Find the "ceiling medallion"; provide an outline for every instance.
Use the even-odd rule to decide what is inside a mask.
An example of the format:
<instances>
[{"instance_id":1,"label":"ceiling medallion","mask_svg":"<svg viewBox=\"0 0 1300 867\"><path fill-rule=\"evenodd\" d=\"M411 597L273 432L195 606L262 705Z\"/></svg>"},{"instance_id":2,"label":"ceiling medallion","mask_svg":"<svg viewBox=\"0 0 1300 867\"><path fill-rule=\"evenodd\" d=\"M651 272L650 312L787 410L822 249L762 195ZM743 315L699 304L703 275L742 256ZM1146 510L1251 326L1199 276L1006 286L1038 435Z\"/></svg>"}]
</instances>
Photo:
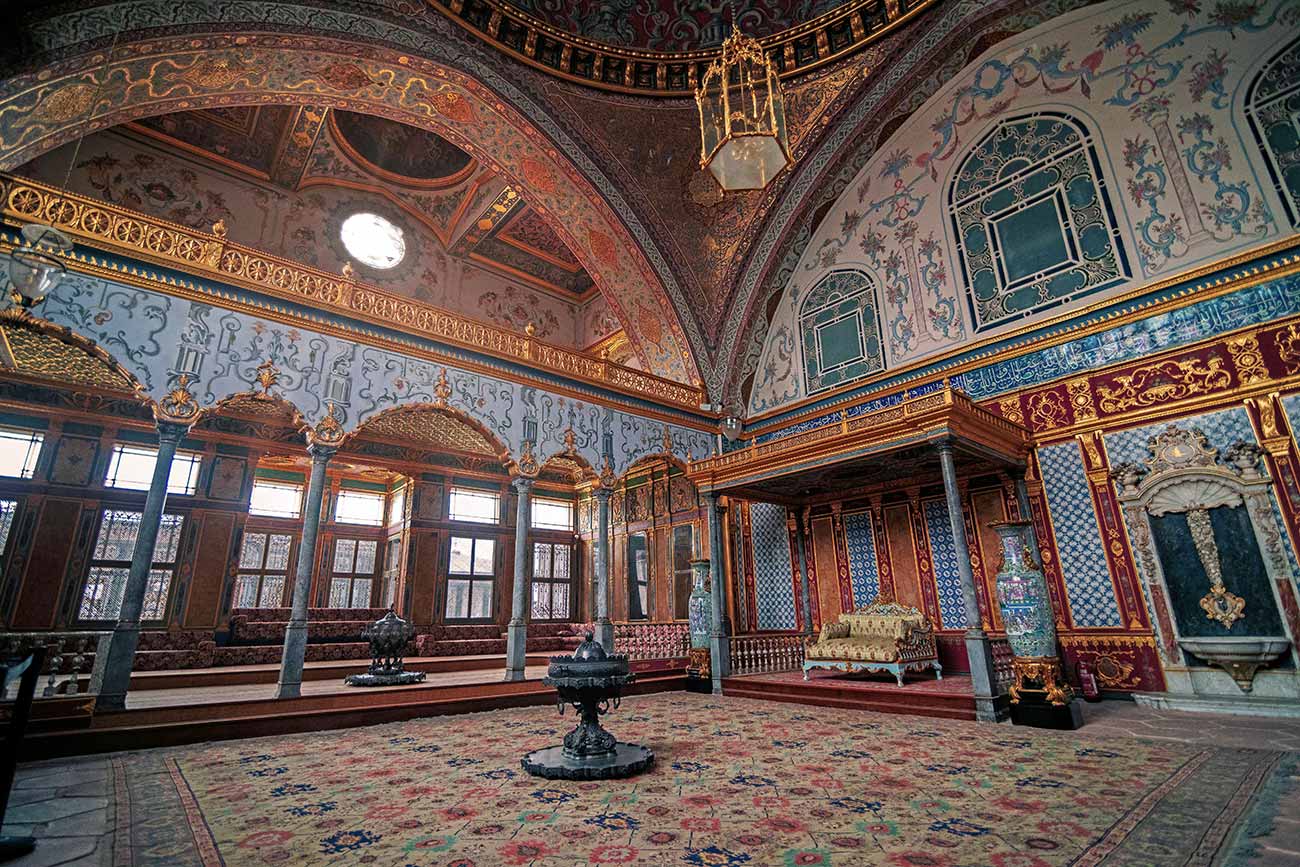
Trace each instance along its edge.
<instances>
[{"instance_id":1,"label":"ceiling medallion","mask_svg":"<svg viewBox=\"0 0 1300 867\"><path fill-rule=\"evenodd\" d=\"M791 162L782 91L776 66L757 39L734 30L724 43L719 57L709 67L695 92L700 118L701 142L701 167L707 167L725 191L763 189Z\"/></svg>"}]
</instances>

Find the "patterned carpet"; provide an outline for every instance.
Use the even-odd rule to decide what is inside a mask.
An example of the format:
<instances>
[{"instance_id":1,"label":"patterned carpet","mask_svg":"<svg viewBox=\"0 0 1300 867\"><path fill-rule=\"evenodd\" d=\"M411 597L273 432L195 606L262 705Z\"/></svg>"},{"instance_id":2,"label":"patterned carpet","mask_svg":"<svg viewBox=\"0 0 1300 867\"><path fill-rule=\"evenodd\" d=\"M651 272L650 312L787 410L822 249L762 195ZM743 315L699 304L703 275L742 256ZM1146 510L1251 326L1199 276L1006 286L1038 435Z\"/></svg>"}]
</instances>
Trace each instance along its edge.
<instances>
[{"instance_id":1,"label":"patterned carpet","mask_svg":"<svg viewBox=\"0 0 1300 867\"><path fill-rule=\"evenodd\" d=\"M641 777L613 783L558 783L531 778L518 767L522 752L557 741L574 720L549 708L532 708L119 755L115 760L117 836L115 863L150 865L372 864L387 867L610 865L895 865L899 867L1049 867L1053 865L1173 865L1214 863L1283 754L1070 734L679 693L632 698L606 720L619 737L649 745L658 753L656 768Z\"/></svg>"}]
</instances>

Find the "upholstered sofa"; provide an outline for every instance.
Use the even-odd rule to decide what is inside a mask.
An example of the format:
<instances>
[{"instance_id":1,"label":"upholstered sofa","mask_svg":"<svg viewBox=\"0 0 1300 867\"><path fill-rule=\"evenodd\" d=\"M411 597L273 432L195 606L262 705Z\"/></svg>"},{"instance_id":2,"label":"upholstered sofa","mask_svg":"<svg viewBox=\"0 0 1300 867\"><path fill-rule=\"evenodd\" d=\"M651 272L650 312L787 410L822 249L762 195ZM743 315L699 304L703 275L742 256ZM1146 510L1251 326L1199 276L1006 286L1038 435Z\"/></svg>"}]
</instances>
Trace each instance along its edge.
<instances>
[{"instance_id":1,"label":"upholstered sofa","mask_svg":"<svg viewBox=\"0 0 1300 867\"><path fill-rule=\"evenodd\" d=\"M844 671L889 672L895 676L899 686L903 686L903 676L906 671L932 668L941 680L942 670L938 658L933 629L921 612L893 601L877 598L874 602L853 612L841 614L836 622L825 624L817 641L806 647L803 668L805 680L809 671L817 668Z\"/></svg>"}]
</instances>

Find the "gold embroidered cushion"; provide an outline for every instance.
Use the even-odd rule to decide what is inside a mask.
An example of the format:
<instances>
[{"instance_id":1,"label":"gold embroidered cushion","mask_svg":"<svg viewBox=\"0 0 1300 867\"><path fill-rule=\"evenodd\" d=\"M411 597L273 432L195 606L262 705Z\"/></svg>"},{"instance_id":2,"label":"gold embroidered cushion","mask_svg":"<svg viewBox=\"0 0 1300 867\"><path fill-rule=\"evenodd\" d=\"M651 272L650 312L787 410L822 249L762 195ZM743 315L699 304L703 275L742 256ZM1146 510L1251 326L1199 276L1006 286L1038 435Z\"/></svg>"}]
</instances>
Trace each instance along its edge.
<instances>
[{"instance_id":1,"label":"gold embroidered cushion","mask_svg":"<svg viewBox=\"0 0 1300 867\"><path fill-rule=\"evenodd\" d=\"M822 659L858 661L891 662L897 659L897 651L893 641L888 639L841 638L819 642L808 649L807 657L813 659Z\"/></svg>"},{"instance_id":2,"label":"gold embroidered cushion","mask_svg":"<svg viewBox=\"0 0 1300 867\"><path fill-rule=\"evenodd\" d=\"M847 638L850 634L850 624L843 622L838 622L834 623L828 623L823 626L819 641L826 641L836 639Z\"/></svg>"}]
</instances>

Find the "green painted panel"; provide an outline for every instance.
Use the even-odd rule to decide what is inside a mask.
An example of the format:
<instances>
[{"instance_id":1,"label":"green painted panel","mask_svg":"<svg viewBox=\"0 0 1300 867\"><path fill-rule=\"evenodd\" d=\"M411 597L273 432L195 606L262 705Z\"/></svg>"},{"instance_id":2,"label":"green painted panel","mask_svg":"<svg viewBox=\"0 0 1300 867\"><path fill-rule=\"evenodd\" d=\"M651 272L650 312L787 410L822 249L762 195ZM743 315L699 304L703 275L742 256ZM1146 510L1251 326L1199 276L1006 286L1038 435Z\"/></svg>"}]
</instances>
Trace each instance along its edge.
<instances>
[{"instance_id":1,"label":"green painted panel","mask_svg":"<svg viewBox=\"0 0 1300 867\"><path fill-rule=\"evenodd\" d=\"M1061 217L1054 198L1046 198L1041 201L999 219L995 223L1007 280L1013 282L1066 262L1070 258L1061 223Z\"/></svg>"},{"instance_id":2,"label":"green painted panel","mask_svg":"<svg viewBox=\"0 0 1300 867\"><path fill-rule=\"evenodd\" d=\"M860 329L858 315L852 315L837 321L818 326L817 333L821 359L821 370L833 368L861 358L862 354Z\"/></svg>"}]
</instances>

